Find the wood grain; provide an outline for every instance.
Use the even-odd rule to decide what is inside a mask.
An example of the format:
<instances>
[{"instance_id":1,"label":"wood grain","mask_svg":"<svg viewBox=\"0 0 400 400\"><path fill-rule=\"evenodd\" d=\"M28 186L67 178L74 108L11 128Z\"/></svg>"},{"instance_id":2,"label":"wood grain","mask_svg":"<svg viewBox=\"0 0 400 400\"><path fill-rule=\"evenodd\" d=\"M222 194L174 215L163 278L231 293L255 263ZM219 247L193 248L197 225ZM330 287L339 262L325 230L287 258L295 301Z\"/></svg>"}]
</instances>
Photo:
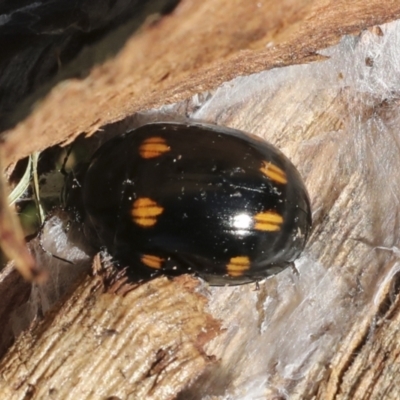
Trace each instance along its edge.
<instances>
[{"instance_id":1,"label":"wood grain","mask_svg":"<svg viewBox=\"0 0 400 400\"><path fill-rule=\"evenodd\" d=\"M184 0L171 15L145 28L130 40L115 58L93 69L85 79L71 79L55 87L44 99L36 104L31 115L3 136L4 141L5 166L37 150L42 150L52 145L71 141L80 133L92 134L101 126L124 118L138 111L176 102L195 94L215 88L222 83L236 77L276 67L315 60L317 50L328 46L338 41L343 34L356 33L364 28L396 19L400 16L400 5L394 0L353 1L350 5L347 1L307 0L302 1L286 0L278 3L273 0L263 1L235 1L234 6L230 0L211 0L200 3L194 0ZM87 107L93 103L96 107Z\"/></svg>"},{"instance_id":2,"label":"wood grain","mask_svg":"<svg viewBox=\"0 0 400 400\"><path fill-rule=\"evenodd\" d=\"M218 333L220 325L203 310L207 303L205 297L195 292L196 280L184 277L173 283L162 277L144 285L133 287L121 283L105 286L103 277L86 278L68 299L59 308L55 309L27 335L23 337L1 362L0 397L10 399L43 398L67 399L72 398L86 399L101 398L127 398L170 399L203 371L213 359L208 357L201 348ZM174 308L176 312L172 313L167 310ZM101 263L98 257L95 262Z\"/></svg>"},{"instance_id":3,"label":"wood grain","mask_svg":"<svg viewBox=\"0 0 400 400\"><path fill-rule=\"evenodd\" d=\"M364 399L399 398L400 389L397 383L398 359L398 230L399 166L397 134L399 106L397 97L377 85L365 88L354 76L369 76L379 66L380 52L356 59L352 57L366 44L389 40L378 26L372 29L376 38L362 34L347 39L328 54L321 49L340 40L344 33L352 33L399 17L400 7L395 1L345 2L316 1L292 2L239 2L207 1L200 3L185 0L172 15L148 27L129 41L123 51L114 59L94 69L85 80L66 82L54 90L25 121L11 131L4 145L9 162L33 150L72 139L80 132L92 133L103 124L123 118L136 111L187 99L172 109L183 115L198 115L207 120L257 133L282 149L298 166L310 192L314 213L314 229L304 256L298 263L299 275L289 270L261 284L258 292L251 284L236 288L199 288L204 297L195 292L195 278L184 277L182 281L157 280L122 294L107 290L101 278L83 278L74 291L41 322L24 333L1 361L0 392L11 398L43 398L43 394L57 398L102 395L124 398L176 398L185 399L217 398ZM230 82L233 92L226 92L215 106L196 114L190 95L212 89L234 77L277 67L253 78L243 78L242 87ZM178 339L169 335L177 326L182 332ZM320 60L316 63L294 67L288 65ZM131 324L137 324L140 334L134 334ZM35 140L21 141L29 132ZM219 96L211 91L210 103Z\"/></svg>"}]
</instances>

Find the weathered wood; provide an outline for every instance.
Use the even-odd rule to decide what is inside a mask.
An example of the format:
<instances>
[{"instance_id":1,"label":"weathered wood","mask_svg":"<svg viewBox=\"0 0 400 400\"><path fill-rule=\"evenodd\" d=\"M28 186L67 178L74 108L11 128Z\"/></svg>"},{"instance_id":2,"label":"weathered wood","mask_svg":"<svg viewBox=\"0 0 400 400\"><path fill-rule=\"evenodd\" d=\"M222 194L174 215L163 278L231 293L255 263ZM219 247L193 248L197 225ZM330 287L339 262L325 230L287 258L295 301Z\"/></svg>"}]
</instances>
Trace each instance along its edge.
<instances>
[{"instance_id":1,"label":"weathered wood","mask_svg":"<svg viewBox=\"0 0 400 400\"><path fill-rule=\"evenodd\" d=\"M347 334L346 338L339 348L329 367L330 371L319 388L315 398L323 400L336 399L398 399L400 392L400 384L397 379L400 369L399 355L400 351L400 334L398 329L400 321L400 297L396 288L399 281L399 277L391 277L384 284L364 318L358 324L354 324L352 331Z\"/></svg>"},{"instance_id":2,"label":"weathered wood","mask_svg":"<svg viewBox=\"0 0 400 400\"><path fill-rule=\"evenodd\" d=\"M2 22L0 26L0 131L11 127L29 113L32 105L43 97L56 83L67 79L83 76L96 64L103 62L117 53L123 46L126 40L149 19L154 19L173 8L179 0L129 0L121 2L110 2L106 0L99 0L94 3L90 0L81 0L77 2L32 2L28 0L0 4L0 15Z\"/></svg>"},{"instance_id":3,"label":"weathered wood","mask_svg":"<svg viewBox=\"0 0 400 400\"><path fill-rule=\"evenodd\" d=\"M170 111L250 131L264 137L282 149L299 168L309 188L314 211L314 229L304 256L298 263L299 276L289 270L261 284L257 292L252 285L233 288L209 288L207 311L214 319L204 313L204 300L200 300L199 324L195 325L191 343L196 344L203 325L212 321L214 340L200 343L199 353L191 353L189 366L179 370L187 375L178 382L158 381L154 387L160 398L174 398L180 390L189 385L180 395L180 399L219 398L355 398L360 399L399 398L400 390L396 380L398 345L397 331L399 306L397 278L399 173L398 141L399 109L396 94L398 27L393 30L376 28L353 39L348 38L334 48L315 56L314 51L340 39L342 32L354 31L399 16L396 2L297 3L283 13L272 34L260 20L267 15L273 22L273 6L259 15L256 2L245 2L211 13L211 2L198 3L186 1L173 15L134 38L114 62L118 63L135 53L131 48L149 49L137 73L144 75L146 66L149 71L148 80L119 80L121 72L131 73L133 66L127 62L114 70L117 79L111 83L111 64L100 67L84 81L56 88L32 116L13 131L6 148L10 151L12 142L46 116L50 121L60 115L58 110L49 108L51 102L65 101L69 111L74 103L91 102L96 90L101 100L91 107L72 112L77 119L67 123L63 116L53 142L82 130L89 131L104 122L124 116L131 111L174 101L206 88L211 88L230 77L274 66L319 59L319 63L277 69L230 83L214 93L179 104ZM39 325L24 333L0 364L4 377L0 384L0 391L17 398L25 393L36 399L48 388L40 368L47 363L52 379L62 376L73 381L80 390L83 381L74 381L75 370L67 360L60 366L52 351L65 351L57 323L68 320L71 335L83 338L98 359L108 360L95 369L89 356L78 366L89 394L102 389L109 395L120 393L121 398L129 398L131 372L118 381L118 389L110 379L99 386L106 367L114 374L123 363L110 357L110 341L122 354L141 353L141 341L124 339L131 330L123 317L110 325L110 313L135 319L133 307L153 301L145 296L147 284L121 296L114 293L101 293L97 281L84 280L72 295ZM171 284L170 303L162 315L174 326L181 323L180 314L194 311L175 299L195 295L183 285L194 280L182 281L157 280L149 284L158 286L155 296L164 297ZM137 358L138 364L148 371L164 352L158 353L164 339L170 340L166 329L150 330L147 357ZM150 44L161 43L171 51L182 50L175 64L161 63L164 51L151 48ZM223 45L212 50L217 28L207 31L213 23L223 32ZM157 372L169 377L168 363L159 362ZM168 36L170 40L180 38L182 47L155 39ZM84 356L80 345L75 345L71 358ZM201 40L186 33L199 26ZM102 333L119 329L120 334L105 338ZM164 79L160 79L171 64L177 67ZM148 383L138 380L134 390L140 390ZM159 57L153 65L147 64L155 52ZM46 343L52 343L47 354L40 352ZM161 96L156 100L157 72ZM221 320L222 330L215 329L214 320ZM157 324L158 315L144 321ZM69 398L60 392L51 392L58 398ZM98 333L96 347L93 343L93 330ZM136 95L127 98L128 90L135 90ZM270 40L278 45L264 48ZM203 28L200 16L208 21ZM107 104L110 114L103 113ZM44 133L50 128L45 121ZM189 369L198 362L199 368ZM88 129L90 117L93 125Z\"/></svg>"},{"instance_id":4,"label":"weathered wood","mask_svg":"<svg viewBox=\"0 0 400 400\"><path fill-rule=\"evenodd\" d=\"M5 136L4 151L6 165L37 150L42 150L52 145L72 140L82 132L90 134L105 124L119 120L138 111L176 102L198 93L215 88L222 83L235 77L261 71L273 67L305 62L316 59L316 51L339 40L342 35L357 32L364 28L399 18L400 6L396 0L346 1L328 1L316 0L304 1L286 0L278 3L273 0L263 1L237 1L233 7L231 0L213 0L200 2L188 0L182 2L172 14L146 28L139 34L132 37L117 57L92 70L85 79L72 79L59 85L36 106L33 113ZM89 103L97 106L88 107Z\"/></svg>"},{"instance_id":5,"label":"weathered wood","mask_svg":"<svg viewBox=\"0 0 400 400\"><path fill-rule=\"evenodd\" d=\"M203 345L218 334L219 324L204 311L207 301L206 297L196 292L196 279L183 277L174 282L164 278L157 279L149 283L135 287L120 282L108 288L104 286L103 277L86 278L67 301L48 315L46 319L18 341L16 345L1 362L0 397L6 399L47 398L67 399L72 398L86 399L101 398L123 398L170 399L204 370L212 360L203 351Z\"/></svg>"},{"instance_id":6,"label":"weathered wood","mask_svg":"<svg viewBox=\"0 0 400 400\"><path fill-rule=\"evenodd\" d=\"M31 289L31 284L23 279L19 272L14 267L13 263L9 263L7 267L3 269L0 275L0 291L1 295L0 312L0 325L2 329L0 336L0 358L4 353L6 349L8 349L13 342L15 337L10 325L10 320L12 312L18 307L28 301Z\"/></svg>"}]
</instances>

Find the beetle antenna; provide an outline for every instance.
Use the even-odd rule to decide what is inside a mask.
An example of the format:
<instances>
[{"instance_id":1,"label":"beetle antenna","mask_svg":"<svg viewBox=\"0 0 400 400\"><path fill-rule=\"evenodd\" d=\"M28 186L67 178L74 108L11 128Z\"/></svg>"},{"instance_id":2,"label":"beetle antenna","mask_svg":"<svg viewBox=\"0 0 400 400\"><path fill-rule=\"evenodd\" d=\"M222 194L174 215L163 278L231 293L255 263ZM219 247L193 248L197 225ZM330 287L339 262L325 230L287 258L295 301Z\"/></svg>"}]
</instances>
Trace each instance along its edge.
<instances>
[{"instance_id":1,"label":"beetle antenna","mask_svg":"<svg viewBox=\"0 0 400 400\"><path fill-rule=\"evenodd\" d=\"M71 144L68 148L62 164L60 169L60 173L65 177L69 174L68 173L66 170L66 165L71 154L73 149L73 144Z\"/></svg>"}]
</instances>

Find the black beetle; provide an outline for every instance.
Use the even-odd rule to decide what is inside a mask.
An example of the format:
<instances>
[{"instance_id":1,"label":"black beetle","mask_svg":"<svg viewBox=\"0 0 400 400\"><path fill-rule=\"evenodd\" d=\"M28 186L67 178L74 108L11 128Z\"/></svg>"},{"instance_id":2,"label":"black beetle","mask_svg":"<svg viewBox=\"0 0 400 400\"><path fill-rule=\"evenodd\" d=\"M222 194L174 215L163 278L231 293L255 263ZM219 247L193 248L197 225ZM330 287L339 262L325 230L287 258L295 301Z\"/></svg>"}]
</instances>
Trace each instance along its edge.
<instances>
[{"instance_id":1,"label":"black beetle","mask_svg":"<svg viewBox=\"0 0 400 400\"><path fill-rule=\"evenodd\" d=\"M106 247L122 267L127 266L129 274L135 278L145 278L160 274L172 275L191 273L201 276L214 285L239 284L259 280L279 272L293 263L303 250L311 228L311 209L307 191L296 168L279 150L263 140L234 129L199 123L154 123L146 125L110 140L95 152L81 182L80 209L84 216L85 223L96 236L96 242Z\"/></svg>"}]
</instances>

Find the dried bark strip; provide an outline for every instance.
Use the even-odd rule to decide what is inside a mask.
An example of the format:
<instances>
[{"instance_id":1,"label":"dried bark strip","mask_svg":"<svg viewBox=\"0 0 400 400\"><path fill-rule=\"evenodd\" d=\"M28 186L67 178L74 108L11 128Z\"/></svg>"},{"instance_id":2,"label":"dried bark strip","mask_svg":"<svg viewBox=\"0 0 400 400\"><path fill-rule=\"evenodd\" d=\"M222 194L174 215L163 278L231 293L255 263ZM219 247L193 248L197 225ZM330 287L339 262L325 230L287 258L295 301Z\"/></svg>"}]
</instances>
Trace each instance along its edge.
<instances>
[{"instance_id":1,"label":"dried bark strip","mask_svg":"<svg viewBox=\"0 0 400 400\"><path fill-rule=\"evenodd\" d=\"M232 78L279 66L311 61L318 58L315 53L320 49L337 42L344 34L353 33L371 26L400 18L400 5L396 0L342 1L305 0L301 2L290 0L284 2L249 0L236 1L234 7L229 0L210 0L202 2L184 0L172 14L132 38L116 58L96 68L83 80L71 80L54 89L25 121L9 132L4 145L6 165L33 152L67 140L72 140L81 132L93 133L102 125L119 120L137 111L179 101L197 93L212 89Z\"/></svg>"}]
</instances>

